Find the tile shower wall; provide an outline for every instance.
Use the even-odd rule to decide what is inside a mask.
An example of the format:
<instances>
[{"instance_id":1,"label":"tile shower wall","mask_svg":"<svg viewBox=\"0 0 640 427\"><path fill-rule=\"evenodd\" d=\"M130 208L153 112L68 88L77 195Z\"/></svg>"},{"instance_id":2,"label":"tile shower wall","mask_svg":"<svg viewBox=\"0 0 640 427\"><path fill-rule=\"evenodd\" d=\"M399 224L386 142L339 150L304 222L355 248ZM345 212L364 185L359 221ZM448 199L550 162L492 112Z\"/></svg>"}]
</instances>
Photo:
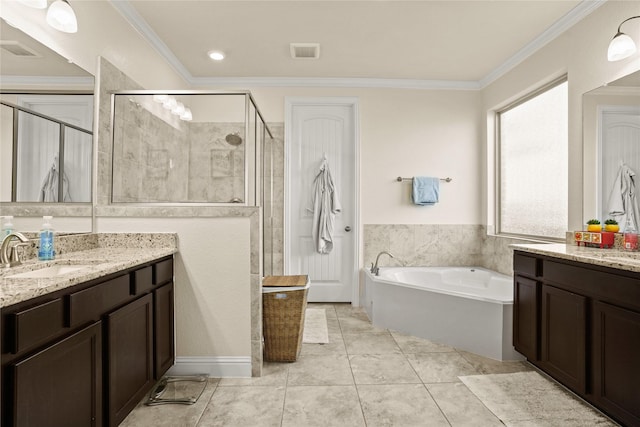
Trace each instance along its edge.
<instances>
[{"instance_id":1,"label":"tile shower wall","mask_svg":"<svg viewBox=\"0 0 640 427\"><path fill-rule=\"evenodd\" d=\"M284 123L269 123L268 125L274 138L270 143L273 156L273 173L271 177L273 185L273 194L271 194L270 187L265 191L264 210L264 266L266 275L282 275L284 271L283 264L284 242ZM264 170L265 176L265 181L268 186L269 172L270 164L265 164Z\"/></svg>"},{"instance_id":2,"label":"tile shower wall","mask_svg":"<svg viewBox=\"0 0 640 427\"><path fill-rule=\"evenodd\" d=\"M374 262L378 252L387 251L393 254L396 258L381 257L379 265L387 266L480 266L512 276L512 251L508 246L513 243L528 243L522 240L499 238L486 235L486 228L481 225L459 225L413 224L406 225L388 224L377 225L367 224L364 228L364 254L363 265L368 268Z\"/></svg>"},{"instance_id":3,"label":"tile shower wall","mask_svg":"<svg viewBox=\"0 0 640 427\"><path fill-rule=\"evenodd\" d=\"M224 138L232 133L244 134L244 123L190 123L181 121L172 116L168 119L155 114L139 104L131 101L126 97L116 97L116 112L122 119L118 121L114 129L114 169L113 202L230 202L235 198L244 200L244 143L238 146L229 145Z\"/></svg>"}]
</instances>

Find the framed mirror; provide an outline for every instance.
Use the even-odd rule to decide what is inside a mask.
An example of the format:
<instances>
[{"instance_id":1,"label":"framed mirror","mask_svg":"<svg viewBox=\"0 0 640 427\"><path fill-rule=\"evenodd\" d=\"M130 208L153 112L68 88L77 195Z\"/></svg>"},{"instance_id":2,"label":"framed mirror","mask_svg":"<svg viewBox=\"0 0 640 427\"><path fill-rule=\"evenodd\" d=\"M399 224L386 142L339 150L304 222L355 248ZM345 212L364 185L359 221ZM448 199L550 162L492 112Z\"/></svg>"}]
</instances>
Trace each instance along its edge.
<instances>
[{"instance_id":1,"label":"framed mirror","mask_svg":"<svg viewBox=\"0 0 640 427\"><path fill-rule=\"evenodd\" d=\"M621 231L624 231L626 217L610 214L617 208L613 206L619 198L619 174L624 170L629 170L635 173L636 186L640 185L640 70L614 81L610 82L583 95L584 205L583 209L585 221L591 218L597 218L603 221L609 218L618 220Z\"/></svg>"},{"instance_id":2,"label":"framed mirror","mask_svg":"<svg viewBox=\"0 0 640 427\"><path fill-rule=\"evenodd\" d=\"M93 98L94 80L93 76L21 31L0 20L0 147L0 216L13 215L16 229L31 231L38 229L43 215L55 216L57 231L82 232L91 231L92 204L93 122Z\"/></svg>"}]
</instances>

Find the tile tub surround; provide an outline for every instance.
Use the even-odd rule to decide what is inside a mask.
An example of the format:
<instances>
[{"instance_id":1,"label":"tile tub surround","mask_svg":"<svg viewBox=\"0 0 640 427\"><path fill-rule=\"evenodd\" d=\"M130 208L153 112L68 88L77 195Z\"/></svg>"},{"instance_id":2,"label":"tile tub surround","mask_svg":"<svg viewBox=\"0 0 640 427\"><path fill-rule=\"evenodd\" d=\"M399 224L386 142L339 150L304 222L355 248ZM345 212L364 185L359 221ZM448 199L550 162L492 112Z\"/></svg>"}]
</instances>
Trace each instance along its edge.
<instances>
[{"instance_id":1,"label":"tile tub surround","mask_svg":"<svg viewBox=\"0 0 640 427\"><path fill-rule=\"evenodd\" d=\"M346 304L309 304L310 308L326 309L330 343L326 344L303 344L298 363L265 363L263 376L259 378L211 378L200 400L194 405L164 405L148 407L141 402L119 427L146 426L177 426L188 427L257 425L274 426L433 426L502 426L506 425L458 377L468 375L485 375L532 371L532 366L525 362L498 362L425 340L374 327L367 321L363 310ZM543 404L526 425L545 425L546 408ZM544 400L538 390L529 390L533 399ZM606 425L608 420L595 410L594 415ZM583 405L579 399L568 395L573 405ZM510 396L504 396L505 404L511 403ZM556 384L544 377L541 381Z\"/></svg>"},{"instance_id":2,"label":"tile tub surround","mask_svg":"<svg viewBox=\"0 0 640 427\"><path fill-rule=\"evenodd\" d=\"M514 243L528 243L528 241L487 235L486 227L481 225L421 224L365 224L364 229L364 267L369 268L380 251L388 251L397 258L380 257L380 266L479 266L508 275L513 275L512 264L513 251L509 246Z\"/></svg>"},{"instance_id":3,"label":"tile tub surround","mask_svg":"<svg viewBox=\"0 0 640 427\"><path fill-rule=\"evenodd\" d=\"M134 234L115 235L110 233L102 236L102 244L100 245L100 235L84 235L88 239L97 243L96 247L80 249L76 251L70 251L52 261L39 261L35 258L26 261L23 265L5 269L0 269L0 307L5 307L39 296L69 287L166 256L174 254L177 250L175 235L170 233ZM7 276L56 265L82 265L87 264L91 266L61 276L46 278L12 278ZM158 242L163 242L161 247Z\"/></svg>"}]
</instances>

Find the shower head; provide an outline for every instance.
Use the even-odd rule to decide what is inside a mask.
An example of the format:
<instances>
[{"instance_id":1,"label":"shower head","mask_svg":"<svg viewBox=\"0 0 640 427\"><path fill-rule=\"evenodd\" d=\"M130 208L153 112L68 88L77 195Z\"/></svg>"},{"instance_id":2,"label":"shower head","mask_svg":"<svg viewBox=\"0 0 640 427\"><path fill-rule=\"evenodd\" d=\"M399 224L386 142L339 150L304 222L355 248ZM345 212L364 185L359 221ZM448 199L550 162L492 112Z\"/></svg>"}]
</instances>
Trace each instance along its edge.
<instances>
[{"instance_id":1,"label":"shower head","mask_svg":"<svg viewBox=\"0 0 640 427\"><path fill-rule=\"evenodd\" d=\"M226 135L225 139L227 143L231 145L236 146L240 145L242 142L242 138L240 137L238 132L235 133Z\"/></svg>"}]
</instances>

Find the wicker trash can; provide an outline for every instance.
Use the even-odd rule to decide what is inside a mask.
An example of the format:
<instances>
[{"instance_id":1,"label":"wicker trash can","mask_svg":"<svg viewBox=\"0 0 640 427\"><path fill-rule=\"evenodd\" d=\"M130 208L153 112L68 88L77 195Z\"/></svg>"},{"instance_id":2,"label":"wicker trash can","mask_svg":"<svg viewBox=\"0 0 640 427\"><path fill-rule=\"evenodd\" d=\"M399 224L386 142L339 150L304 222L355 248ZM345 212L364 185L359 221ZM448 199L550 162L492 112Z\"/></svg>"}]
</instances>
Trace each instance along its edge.
<instances>
[{"instance_id":1,"label":"wicker trash can","mask_svg":"<svg viewBox=\"0 0 640 427\"><path fill-rule=\"evenodd\" d=\"M264 360L275 362L295 362L301 350L304 324L304 318L307 301L307 296L310 283L307 275L299 276L273 276L265 277L262 284L263 312Z\"/></svg>"}]
</instances>

